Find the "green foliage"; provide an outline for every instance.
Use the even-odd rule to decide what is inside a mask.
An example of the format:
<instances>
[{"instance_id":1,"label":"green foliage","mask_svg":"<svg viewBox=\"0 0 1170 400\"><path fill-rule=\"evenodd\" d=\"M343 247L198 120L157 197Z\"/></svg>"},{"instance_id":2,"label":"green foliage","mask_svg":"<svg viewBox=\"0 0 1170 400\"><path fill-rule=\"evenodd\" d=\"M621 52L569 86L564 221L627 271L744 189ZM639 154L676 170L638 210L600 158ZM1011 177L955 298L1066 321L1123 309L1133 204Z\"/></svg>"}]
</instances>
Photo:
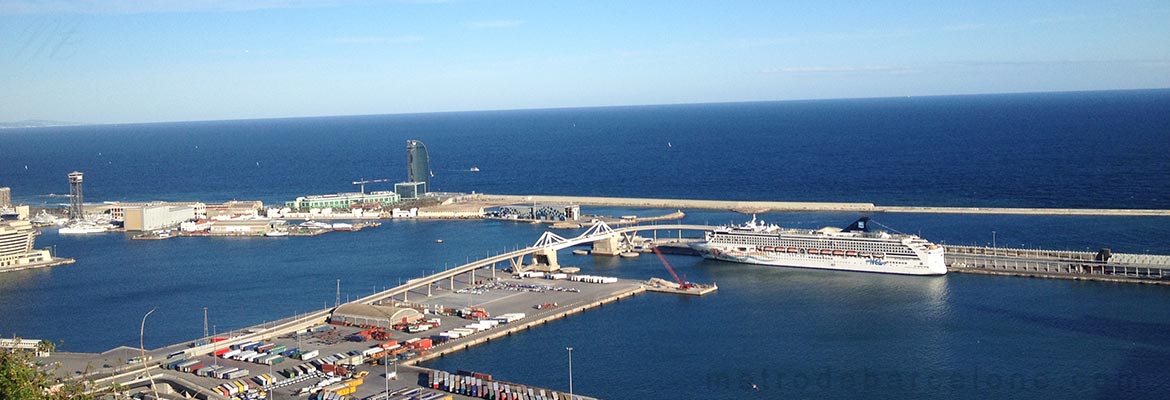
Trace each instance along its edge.
<instances>
[{"instance_id":1,"label":"green foliage","mask_svg":"<svg viewBox=\"0 0 1170 400\"><path fill-rule=\"evenodd\" d=\"M33 353L19 350L0 350L0 399L11 400L38 400L93 399L93 395L84 395L82 386L77 383L68 383L58 386L55 382L55 378L36 367Z\"/></svg>"}]
</instances>

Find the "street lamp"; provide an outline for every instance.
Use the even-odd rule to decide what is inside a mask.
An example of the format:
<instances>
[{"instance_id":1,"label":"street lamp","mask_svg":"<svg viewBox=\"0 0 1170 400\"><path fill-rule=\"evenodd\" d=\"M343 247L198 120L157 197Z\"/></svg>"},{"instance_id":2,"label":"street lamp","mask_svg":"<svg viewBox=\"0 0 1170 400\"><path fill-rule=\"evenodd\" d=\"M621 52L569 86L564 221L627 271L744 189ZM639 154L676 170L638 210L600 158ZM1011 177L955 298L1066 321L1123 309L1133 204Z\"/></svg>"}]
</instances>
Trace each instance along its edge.
<instances>
[{"instance_id":1,"label":"street lamp","mask_svg":"<svg viewBox=\"0 0 1170 400\"><path fill-rule=\"evenodd\" d=\"M569 383L569 394L570 400L574 400L573 387L572 361L572 355L573 347L566 347L568 354Z\"/></svg>"},{"instance_id":2,"label":"street lamp","mask_svg":"<svg viewBox=\"0 0 1170 400\"><path fill-rule=\"evenodd\" d=\"M144 374L148 376L151 383L151 387L154 394L155 398L159 398L155 384L153 380L153 376L148 373L146 355L144 348L144 328L147 317L153 313L157 308L153 308L145 314L141 322L140 329L140 339L141 361Z\"/></svg>"}]
</instances>

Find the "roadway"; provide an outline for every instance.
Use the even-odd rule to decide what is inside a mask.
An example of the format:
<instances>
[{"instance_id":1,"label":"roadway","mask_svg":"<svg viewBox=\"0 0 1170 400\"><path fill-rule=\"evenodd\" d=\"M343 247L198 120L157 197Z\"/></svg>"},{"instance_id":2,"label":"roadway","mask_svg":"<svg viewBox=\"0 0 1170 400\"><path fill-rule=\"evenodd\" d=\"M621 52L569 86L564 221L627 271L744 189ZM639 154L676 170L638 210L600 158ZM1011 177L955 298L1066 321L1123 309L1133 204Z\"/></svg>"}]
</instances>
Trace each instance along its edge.
<instances>
[{"instance_id":1,"label":"roadway","mask_svg":"<svg viewBox=\"0 0 1170 400\"><path fill-rule=\"evenodd\" d=\"M740 201L599 197L537 195L515 195L477 194L477 199L484 202L506 204L541 203L650 208L699 209L731 210L748 212L753 211L792 212L799 211L822 212L882 213L990 214L1023 215L1132 216L1170 216L1170 210L1158 209L1108 209L968 207L912 206L883 206L870 203L831 202Z\"/></svg>"}]
</instances>

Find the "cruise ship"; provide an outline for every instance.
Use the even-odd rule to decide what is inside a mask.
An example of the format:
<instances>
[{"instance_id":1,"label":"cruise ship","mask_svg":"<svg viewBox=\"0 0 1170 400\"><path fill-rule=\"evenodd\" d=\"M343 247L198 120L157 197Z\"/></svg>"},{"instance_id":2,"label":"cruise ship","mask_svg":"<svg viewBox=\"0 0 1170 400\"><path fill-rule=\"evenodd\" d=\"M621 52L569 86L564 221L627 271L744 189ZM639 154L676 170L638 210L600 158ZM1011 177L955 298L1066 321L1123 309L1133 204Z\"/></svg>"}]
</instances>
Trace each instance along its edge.
<instances>
[{"instance_id":1,"label":"cruise ship","mask_svg":"<svg viewBox=\"0 0 1170 400\"><path fill-rule=\"evenodd\" d=\"M758 221L754 218L745 224L722 227L706 233L704 241L693 243L690 246L706 258L726 261L777 266L910 275L942 275L946 273L943 248L915 235L870 231L870 218L863 217L844 229L830 227L814 230L788 229Z\"/></svg>"}]
</instances>

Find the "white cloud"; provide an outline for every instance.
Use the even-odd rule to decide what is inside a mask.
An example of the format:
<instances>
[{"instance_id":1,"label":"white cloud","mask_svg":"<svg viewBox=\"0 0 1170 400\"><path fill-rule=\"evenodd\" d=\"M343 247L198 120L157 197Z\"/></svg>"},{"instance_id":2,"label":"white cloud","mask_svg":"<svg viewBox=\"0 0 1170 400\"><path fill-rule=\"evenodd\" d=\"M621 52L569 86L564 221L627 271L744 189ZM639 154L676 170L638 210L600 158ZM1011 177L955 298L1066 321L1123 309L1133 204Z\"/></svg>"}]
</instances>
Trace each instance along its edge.
<instances>
[{"instance_id":1,"label":"white cloud","mask_svg":"<svg viewBox=\"0 0 1170 400\"><path fill-rule=\"evenodd\" d=\"M943 31L948 32L952 32L971 31L981 29L985 27L985 24L969 23L965 23L959 24L945 26L940 29Z\"/></svg>"},{"instance_id":2,"label":"white cloud","mask_svg":"<svg viewBox=\"0 0 1170 400\"><path fill-rule=\"evenodd\" d=\"M811 66L807 67L788 67L764 69L758 72L768 74L840 74L881 72L884 73L904 73L914 71L911 68L902 66Z\"/></svg>"},{"instance_id":3,"label":"white cloud","mask_svg":"<svg viewBox=\"0 0 1170 400\"><path fill-rule=\"evenodd\" d=\"M471 22L469 25L474 28L491 29L496 29L511 28L519 26L523 24L523 21L506 19L502 19L498 20L486 20Z\"/></svg>"},{"instance_id":4,"label":"white cloud","mask_svg":"<svg viewBox=\"0 0 1170 400\"><path fill-rule=\"evenodd\" d=\"M134 14L192 12L235 12L267 9L332 7L356 4L370 3L370 0L249 0L243 1L231 0L51 0L0 0L0 15L25 14L54 14L58 13L81 14ZM420 4L443 3L448 0L398 0L394 2Z\"/></svg>"},{"instance_id":5,"label":"white cloud","mask_svg":"<svg viewBox=\"0 0 1170 400\"><path fill-rule=\"evenodd\" d=\"M320 43L335 44L395 44L416 43L424 40L423 36L413 35L403 35L401 36L360 36L340 37L321 40Z\"/></svg>"}]
</instances>

